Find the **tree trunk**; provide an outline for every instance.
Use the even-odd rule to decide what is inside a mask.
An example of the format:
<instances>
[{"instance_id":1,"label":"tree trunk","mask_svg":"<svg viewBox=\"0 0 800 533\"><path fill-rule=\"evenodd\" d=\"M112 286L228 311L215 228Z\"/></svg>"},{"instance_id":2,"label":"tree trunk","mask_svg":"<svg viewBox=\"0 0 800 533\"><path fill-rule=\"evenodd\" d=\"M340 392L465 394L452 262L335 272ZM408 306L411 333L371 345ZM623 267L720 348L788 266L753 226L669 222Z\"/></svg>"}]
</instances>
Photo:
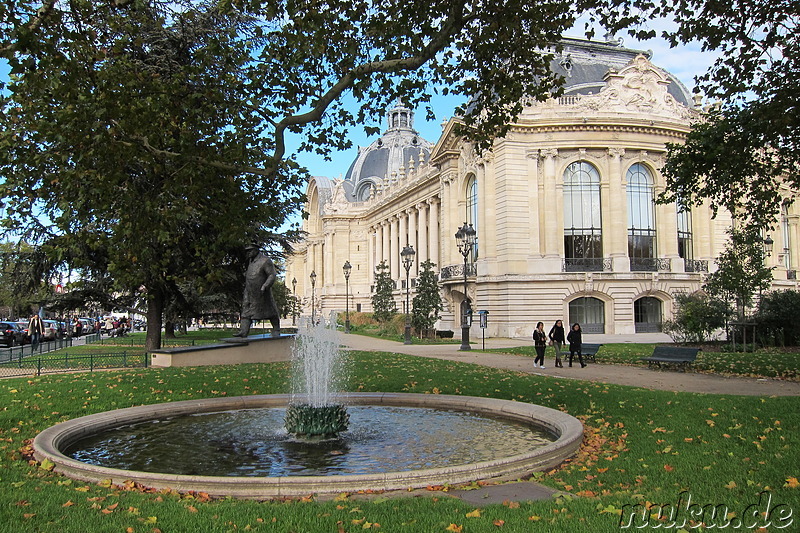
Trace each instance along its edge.
<instances>
[{"instance_id":1,"label":"tree trunk","mask_svg":"<svg viewBox=\"0 0 800 533\"><path fill-rule=\"evenodd\" d=\"M164 320L164 334L165 338L173 339L176 338L175 331L175 325L174 321L170 320Z\"/></svg>"},{"instance_id":2,"label":"tree trunk","mask_svg":"<svg viewBox=\"0 0 800 533\"><path fill-rule=\"evenodd\" d=\"M154 350L161 348L161 335L162 321L164 302L164 295L160 289L148 289L147 300L147 328L146 343L145 347L148 352Z\"/></svg>"}]
</instances>

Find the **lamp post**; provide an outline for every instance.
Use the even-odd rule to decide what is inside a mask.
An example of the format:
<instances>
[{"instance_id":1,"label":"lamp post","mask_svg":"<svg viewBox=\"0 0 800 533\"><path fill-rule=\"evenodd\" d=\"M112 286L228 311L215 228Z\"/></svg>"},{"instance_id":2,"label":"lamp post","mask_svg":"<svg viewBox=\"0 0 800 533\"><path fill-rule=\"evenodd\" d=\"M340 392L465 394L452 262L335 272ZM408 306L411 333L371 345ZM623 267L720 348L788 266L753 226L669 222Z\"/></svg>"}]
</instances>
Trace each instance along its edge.
<instances>
[{"instance_id":1,"label":"lamp post","mask_svg":"<svg viewBox=\"0 0 800 533\"><path fill-rule=\"evenodd\" d=\"M763 247L764 253L766 257L770 257L773 250L774 242L772 238L768 235L767 235L765 239L763 241Z\"/></svg>"},{"instance_id":2,"label":"lamp post","mask_svg":"<svg viewBox=\"0 0 800 533\"><path fill-rule=\"evenodd\" d=\"M455 236L458 248L464 259L464 298L461 311L462 329L462 342L459 350L464 351L472 350L469 341L469 328L470 330L469 315L470 307L467 295L467 277L468 257L474 248L476 232L472 225L465 222L463 226L456 232Z\"/></svg>"},{"instance_id":3,"label":"lamp post","mask_svg":"<svg viewBox=\"0 0 800 533\"><path fill-rule=\"evenodd\" d=\"M345 328L344 332L349 335L350 331L349 308L349 279L352 267L348 259L343 266L343 271L346 283L346 311Z\"/></svg>"},{"instance_id":4,"label":"lamp post","mask_svg":"<svg viewBox=\"0 0 800 533\"><path fill-rule=\"evenodd\" d=\"M312 288L312 326L316 326L315 313L315 284L317 275L313 269L310 275L310 279Z\"/></svg>"},{"instance_id":5,"label":"lamp post","mask_svg":"<svg viewBox=\"0 0 800 533\"><path fill-rule=\"evenodd\" d=\"M415 254L413 247L407 244L401 252L402 262L406 272L406 315L404 337L404 344L408 345L412 344L411 337L410 310L409 296L410 294L410 269L413 263Z\"/></svg>"},{"instance_id":6,"label":"lamp post","mask_svg":"<svg viewBox=\"0 0 800 533\"><path fill-rule=\"evenodd\" d=\"M293 321L293 326L297 325L296 324L297 306L296 290L297 280L293 277L292 281L293 291L292 315Z\"/></svg>"}]
</instances>

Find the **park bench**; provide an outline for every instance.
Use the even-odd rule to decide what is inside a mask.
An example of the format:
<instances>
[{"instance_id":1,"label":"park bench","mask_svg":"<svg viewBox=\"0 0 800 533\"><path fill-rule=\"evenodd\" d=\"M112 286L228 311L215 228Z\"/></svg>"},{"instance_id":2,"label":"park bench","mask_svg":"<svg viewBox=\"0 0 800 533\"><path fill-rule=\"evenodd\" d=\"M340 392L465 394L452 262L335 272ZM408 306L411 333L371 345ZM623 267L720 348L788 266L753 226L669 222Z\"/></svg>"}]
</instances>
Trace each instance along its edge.
<instances>
[{"instance_id":1,"label":"park bench","mask_svg":"<svg viewBox=\"0 0 800 533\"><path fill-rule=\"evenodd\" d=\"M583 357L586 362L596 363L596 355L602 344L591 344L583 343L581 346L581 352Z\"/></svg>"},{"instance_id":2,"label":"park bench","mask_svg":"<svg viewBox=\"0 0 800 533\"><path fill-rule=\"evenodd\" d=\"M650 368L656 366L659 368L666 365L674 365L685 371L696 359L700 348L668 346L662 346L660 345L655 347L652 356L640 358L644 361L647 361Z\"/></svg>"}]
</instances>

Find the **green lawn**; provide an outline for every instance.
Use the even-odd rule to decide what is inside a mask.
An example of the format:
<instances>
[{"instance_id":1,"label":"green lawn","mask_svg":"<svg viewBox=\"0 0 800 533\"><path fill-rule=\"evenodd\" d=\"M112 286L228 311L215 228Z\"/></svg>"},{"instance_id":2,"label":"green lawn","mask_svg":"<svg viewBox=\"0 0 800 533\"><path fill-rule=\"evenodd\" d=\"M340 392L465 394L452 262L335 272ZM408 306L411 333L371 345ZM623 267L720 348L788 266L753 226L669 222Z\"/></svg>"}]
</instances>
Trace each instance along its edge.
<instances>
[{"instance_id":1,"label":"green lawn","mask_svg":"<svg viewBox=\"0 0 800 533\"><path fill-rule=\"evenodd\" d=\"M459 363L377 352L355 352L349 366L349 390L386 391L474 395L533 402L569 412L583 420L586 426L584 445L576 458L561 469L535 476L544 484L577 495L544 502L485 506L476 517L475 507L455 500L442 491L432 491L425 497L377 497L365 502L346 495L330 502L311 498L265 502L218 500L166 492L156 493L83 483L49 472L26 460L31 439L41 430L60 421L100 411L143 404L197 398L287 392L288 364L126 370L0 380L0 450L0 531L71 532L168 532L205 531L355 532L367 529L386 532L505 531L618 532L621 509L638 503L675 504L684 490L700 505L724 505L738 517L767 490L773 506L784 504L800 512L799 464L796 451L800 443L800 397L738 397L666 392L537 376ZM785 508L777 508L770 517L776 523Z\"/></svg>"},{"instance_id":2,"label":"green lawn","mask_svg":"<svg viewBox=\"0 0 800 533\"><path fill-rule=\"evenodd\" d=\"M759 377L776 378L796 381L800 380L800 352L788 352L773 348L764 348L752 353L709 351L701 351L693 365L694 371L732 376ZM651 355L655 344L616 343L603 345L596 356L597 362L607 364L648 365L639 358ZM524 356L535 357L533 345L510 348L489 349L485 352L514 354ZM552 362L554 355L554 349L548 346L546 356Z\"/></svg>"}]
</instances>

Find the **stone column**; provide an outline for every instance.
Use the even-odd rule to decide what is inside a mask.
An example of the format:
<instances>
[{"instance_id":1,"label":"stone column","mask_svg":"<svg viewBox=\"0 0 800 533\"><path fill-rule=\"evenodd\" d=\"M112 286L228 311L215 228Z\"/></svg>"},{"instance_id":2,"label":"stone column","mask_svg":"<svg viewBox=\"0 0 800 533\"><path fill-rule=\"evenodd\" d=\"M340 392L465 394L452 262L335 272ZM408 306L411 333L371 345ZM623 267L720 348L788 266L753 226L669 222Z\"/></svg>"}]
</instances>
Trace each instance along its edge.
<instances>
[{"instance_id":1,"label":"stone column","mask_svg":"<svg viewBox=\"0 0 800 533\"><path fill-rule=\"evenodd\" d=\"M539 227L546 228L551 225L546 223L542 216L546 211L546 206L552 204L555 200L555 182L558 177L556 175L556 158L558 154L558 149L544 149L540 152L544 160L543 165L544 199L543 203L539 203L540 212L539 221ZM545 256L559 256L559 242L564 236L559 234L555 231L544 231L542 244L543 244L540 253Z\"/></svg>"},{"instance_id":2,"label":"stone column","mask_svg":"<svg viewBox=\"0 0 800 533\"><path fill-rule=\"evenodd\" d=\"M625 149L617 148L608 148L609 162L609 183L607 196L601 195L601 202L603 226L602 231L604 254L612 258L612 269L617 272L621 271L625 272L630 271L630 265L627 248L627 228L628 222L626 189L623 185L622 165L621 160L625 153Z\"/></svg>"},{"instance_id":3,"label":"stone column","mask_svg":"<svg viewBox=\"0 0 800 533\"><path fill-rule=\"evenodd\" d=\"M399 220L397 216L393 216L390 220L389 252L388 260L390 267L391 280L395 280L399 279L399 256L398 241L399 243L398 226Z\"/></svg>"},{"instance_id":4,"label":"stone column","mask_svg":"<svg viewBox=\"0 0 800 533\"><path fill-rule=\"evenodd\" d=\"M429 259L428 252L427 212L426 203L423 202L417 205L419 222L418 227L418 245L419 249L417 254L419 264Z\"/></svg>"},{"instance_id":5,"label":"stone column","mask_svg":"<svg viewBox=\"0 0 800 533\"><path fill-rule=\"evenodd\" d=\"M407 244L409 240L408 229L408 218L406 213L401 213L398 215L399 223L398 246L397 250L398 262L398 279L404 279L405 273L400 257L400 253Z\"/></svg>"},{"instance_id":6,"label":"stone column","mask_svg":"<svg viewBox=\"0 0 800 533\"><path fill-rule=\"evenodd\" d=\"M381 262L386 262L386 266L390 267L389 261L390 247L389 221L383 221L381 224Z\"/></svg>"},{"instance_id":7,"label":"stone column","mask_svg":"<svg viewBox=\"0 0 800 533\"><path fill-rule=\"evenodd\" d=\"M417 238L417 231L416 208L413 206L407 210L408 219L407 236L408 234L407 243L408 245L412 246L416 253L418 251ZM417 277L419 260L418 252L414 258L414 262L410 271L410 275L412 278Z\"/></svg>"},{"instance_id":8,"label":"stone column","mask_svg":"<svg viewBox=\"0 0 800 533\"><path fill-rule=\"evenodd\" d=\"M320 281L321 281L320 285L324 285L333 284L336 277L334 271L334 260L335 256L333 242L333 234L328 232L325 237L324 269Z\"/></svg>"},{"instance_id":9,"label":"stone column","mask_svg":"<svg viewBox=\"0 0 800 533\"><path fill-rule=\"evenodd\" d=\"M433 198L429 201L430 205L430 213L428 218L429 236L429 257L431 261L437 264L437 268L441 269L442 254L440 250L439 239L440 232L439 227L439 198Z\"/></svg>"},{"instance_id":10,"label":"stone column","mask_svg":"<svg viewBox=\"0 0 800 533\"><path fill-rule=\"evenodd\" d=\"M374 269L377 263L375 262L376 258L376 245L377 235L375 226L368 227L368 245L367 266L367 272L374 272ZM369 278L368 281L372 281Z\"/></svg>"}]
</instances>

